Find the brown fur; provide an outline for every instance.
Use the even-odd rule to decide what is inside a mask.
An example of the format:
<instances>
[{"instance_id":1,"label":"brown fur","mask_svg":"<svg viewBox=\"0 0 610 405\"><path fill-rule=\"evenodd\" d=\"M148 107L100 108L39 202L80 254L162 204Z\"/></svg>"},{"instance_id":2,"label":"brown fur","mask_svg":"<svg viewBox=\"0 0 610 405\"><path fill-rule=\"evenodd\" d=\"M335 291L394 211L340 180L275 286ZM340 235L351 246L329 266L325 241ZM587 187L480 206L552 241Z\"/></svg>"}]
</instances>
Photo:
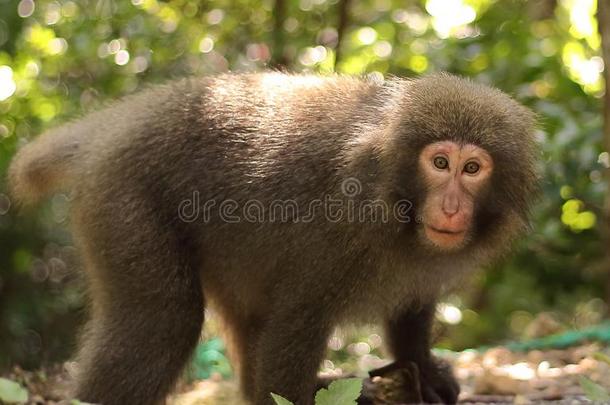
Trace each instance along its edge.
<instances>
[{"instance_id":1,"label":"brown fur","mask_svg":"<svg viewBox=\"0 0 610 405\"><path fill-rule=\"evenodd\" d=\"M92 303L92 317L79 356L81 372L77 390L79 399L106 404L148 404L163 401L199 338L205 304L216 308L229 325L239 359L244 394L257 404L270 404L269 392L279 393L301 405L311 405L316 375L328 335L337 323L356 320L387 321L391 347L399 362L414 359L431 379L428 398L453 402L457 391L440 389L456 384L434 383L429 348L430 309L438 296L470 270L495 259L524 228L531 197L536 185L532 114L500 91L447 75L434 75L411 81L396 79L380 82L348 77L295 76L267 73L189 79L150 89L126 98L101 111L44 134L17 154L10 172L13 192L26 203L63 187L73 193L73 226L76 239L86 259ZM445 139L479 145L490 153L495 163L491 189L476 198L476 233L468 245L457 252L440 252L423 242L416 218L427 189L416 167L419 153L427 143ZM300 215L312 200L327 197L356 203L378 199L391 205L400 200L411 201L411 221L327 221L319 208L311 221L225 222L214 212L208 220L181 221L178 207L199 192L200 202L234 200L241 206L252 199L267 207L276 199L295 201ZM356 177L363 189L350 200L340 191L343 180Z\"/></svg>"}]
</instances>

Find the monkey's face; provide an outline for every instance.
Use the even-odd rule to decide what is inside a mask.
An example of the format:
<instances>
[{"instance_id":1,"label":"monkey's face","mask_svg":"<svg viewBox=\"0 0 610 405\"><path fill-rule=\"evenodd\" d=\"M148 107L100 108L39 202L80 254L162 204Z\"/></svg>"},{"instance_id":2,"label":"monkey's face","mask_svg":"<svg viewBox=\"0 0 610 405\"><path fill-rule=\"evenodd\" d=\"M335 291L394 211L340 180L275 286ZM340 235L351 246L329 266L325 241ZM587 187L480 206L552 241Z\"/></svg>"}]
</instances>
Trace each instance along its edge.
<instances>
[{"instance_id":1,"label":"monkey's face","mask_svg":"<svg viewBox=\"0 0 610 405\"><path fill-rule=\"evenodd\" d=\"M422 207L423 225L423 235L427 241L442 250L452 251L463 247L467 242L473 227L473 222L475 202L489 183L493 169L493 161L489 153L477 146L472 144L461 145L451 141L441 141L427 145L421 152L418 163L427 191Z\"/></svg>"}]
</instances>

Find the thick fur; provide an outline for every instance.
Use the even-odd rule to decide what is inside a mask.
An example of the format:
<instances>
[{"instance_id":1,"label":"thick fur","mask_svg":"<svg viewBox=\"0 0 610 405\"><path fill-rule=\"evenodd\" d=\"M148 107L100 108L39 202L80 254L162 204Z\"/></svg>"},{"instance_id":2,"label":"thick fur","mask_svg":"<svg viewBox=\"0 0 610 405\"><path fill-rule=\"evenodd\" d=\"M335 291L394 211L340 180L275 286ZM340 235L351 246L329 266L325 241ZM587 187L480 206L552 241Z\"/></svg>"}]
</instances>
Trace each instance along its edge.
<instances>
[{"instance_id":1,"label":"thick fur","mask_svg":"<svg viewBox=\"0 0 610 405\"><path fill-rule=\"evenodd\" d=\"M373 320L396 325L391 331L393 351L415 359L429 359L428 323L424 321L419 332L412 322L396 322L433 305L437 297L469 271L499 256L526 225L527 212L536 183L533 115L502 92L442 73L410 81L397 79L381 82L349 77L290 76L275 72L188 79L149 89L41 136L18 153L10 169L10 183L16 197L27 204L61 188L73 193L73 229L88 265L93 316L80 352L81 375L77 390L79 399L106 404L148 404L162 401L199 338L204 302L219 311L230 328L245 395L257 404L270 404L269 392L279 393L301 405L312 404L315 377L328 335L338 323L355 320ZM427 143L445 139L480 145L492 155L495 165L491 186L477 199L476 232L464 250L445 254L424 242L417 218L427 188L418 175L417 156ZM310 208L311 201L329 196L346 204L377 200L408 210L411 222L374 220L368 213L362 221L329 220L318 207L310 221L300 221ZM284 221L226 221L219 218L219 203L233 199L241 209L249 200L268 208L275 200L293 201L297 206ZM186 201L217 202L208 218L179 216ZM395 346L403 333L422 334L415 354ZM360 182L360 192L347 196L341 186L352 177ZM457 393L435 393L450 403Z\"/></svg>"}]
</instances>

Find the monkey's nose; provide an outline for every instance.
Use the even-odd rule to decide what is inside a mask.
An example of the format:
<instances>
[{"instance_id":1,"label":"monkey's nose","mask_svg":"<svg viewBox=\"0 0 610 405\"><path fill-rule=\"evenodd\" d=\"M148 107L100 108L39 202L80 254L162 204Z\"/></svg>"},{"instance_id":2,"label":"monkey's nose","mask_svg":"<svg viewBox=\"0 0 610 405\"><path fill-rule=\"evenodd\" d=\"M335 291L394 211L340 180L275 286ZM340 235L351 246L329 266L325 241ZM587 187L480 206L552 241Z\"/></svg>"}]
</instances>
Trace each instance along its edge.
<instances>
[{"instance_id":1,"label":"monkey's nose","mask_svg":"<svg viewBox=\"0 0 610 405\"><path fill-rule=\"evenodd\" d=\"M459 212L459 199L455 198L448 197L444 199L442 206L442 210L445 215L450 218Z\"/></svg>"},{"instance_id":2,"label":"monkey's nose","mask_svg":"<svg viewBox=\"0 0 610 405\"><path fill-rule=\"evenodd\" d=\"M457 208L456 210L450 211L443 210L443 211L445 215L448 219L452 218L454 215L458 213L458 212Z\"/></svg>"}]
</instances>

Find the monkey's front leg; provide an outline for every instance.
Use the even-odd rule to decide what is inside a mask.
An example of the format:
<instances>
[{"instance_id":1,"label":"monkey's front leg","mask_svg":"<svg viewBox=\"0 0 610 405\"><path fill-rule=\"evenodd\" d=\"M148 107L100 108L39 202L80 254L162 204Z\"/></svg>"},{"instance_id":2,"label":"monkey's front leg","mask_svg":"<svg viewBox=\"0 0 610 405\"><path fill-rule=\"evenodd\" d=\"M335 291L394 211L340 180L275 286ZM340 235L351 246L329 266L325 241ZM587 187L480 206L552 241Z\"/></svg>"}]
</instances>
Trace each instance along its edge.
<instances>
[{"instance_id":1,"label":"monkey's front leg","mask_svg":"<svg viewBox=\"0 0 610 405\"><path fill-rule=\"evenodd\" d=\"M332 324L327 313L321 309L325 308L323 304L317 305L324 300L312 300L306 304L292 303L281 308L282 304L276 305L277 309L271 315L258 340L255 379L256 392L255 399L255 405L275 404L270 395L274 393L282 396L291 401L296 405L312 405L317 384L317 372L325 351L327 340L332 330ZM311 305L313 301L316 305Z\"/></svg>"},{"instance_id":2,"label":"monkey's front leg","mask_svg":"<svg viewBox=\"0 0 610 405\"><path fill-rule=\"evenodd\" d=\"M396 368L404 368L410 361L418 365L421 393L424 401L428 403L439 403L452 404L456 403L460 389L449 364L442 360L434 357L431 353L431 330L436 304L432 303L417 309L406 310L399 312L386 323L388 346L394 356L395 362L381 369L372 371L370 376L379 375Z\"/></svg>"}]
</instances>

